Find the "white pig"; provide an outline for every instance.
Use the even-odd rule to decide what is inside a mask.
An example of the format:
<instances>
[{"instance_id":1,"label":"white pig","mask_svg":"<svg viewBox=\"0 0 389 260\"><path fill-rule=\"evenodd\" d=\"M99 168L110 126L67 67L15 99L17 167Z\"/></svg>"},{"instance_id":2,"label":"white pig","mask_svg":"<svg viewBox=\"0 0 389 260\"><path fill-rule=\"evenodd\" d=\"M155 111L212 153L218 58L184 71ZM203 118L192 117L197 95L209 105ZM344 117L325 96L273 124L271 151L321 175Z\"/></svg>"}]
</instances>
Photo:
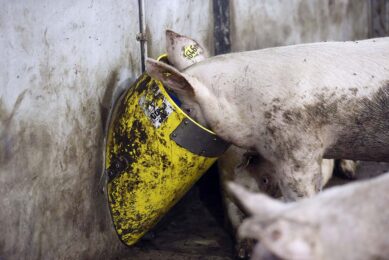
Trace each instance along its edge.
<instances>
[{"instance_id":1,"label":"white pig","mask_svg":"<svg viewBox=\"0 0 389 260\"><path fill-rule=\"evenodd\" d=\"M251 192L259 193L263 193L271 197L281 199L281 194L274 176L274 168L273 164L257 154L232 145L218 160L218 168L220 179L220 184L222 191L222 197L224 208L227 227L231 229L235 239L235 253L240 258L246 258L251 254L252 248L252 240L248 239L243 239L239 237L237 231L243 220L246 216L236 204L234 199L229 194L227 184L232 181L241 185ZM346 160L337 160L337 173L349 178L355 178L357 166L357 162ZM323 183L326 184L333 174L335 164L334 160L324 159L321 164L321 168Z\"/></svg>"},{"instance_id":2,"label":"white pig","mask_svg":"<svg viewBox=\"0 0 389 260\"><path fill-rule=\"evenodd\" d=\"M321 190L324 184L320 163L323 158L342 158L360 160L389 161L389 78L389 37L355 42L332 42L296 45L222 55L205 59L188 67L181 72L170 65L150 59L146 60L146 69L149 74L174 90L186 106L186 110L201 123L209 127L222 138L238 146L255 151L275 166L275 177L285 199L290 200L310 196ZM180 48L168 48L168 56L173 57L184 50ZM174 44L175 39L168 39Z\"/></svg>"},{"instance_id":3,"label":"white pig","mask_svg":"<svg viewBox=\"0 0 389 260\"><path fill-rule=\"evenodd\" d=\"M242 206L252 216L244 221L239 230L241 236L248 237L259 241L253 251L253 259L272 259L325 260L350 259L354 260L389 259L389 241L388 237L389 229L389 209L388 205L389 197L387 190L389 186L389 173L366 181L362 181L327 189L313 198L309 198L287 204L260 194L254 194L233 183L229 183L230 190L240 202Z\"/></svg>"},{"instance_id":4,"label":"white pig","mask_svg":"<svg viewBox=\"0 0 389 260\"><path fill-rule=\"evenodd\" d=\"M245 216L244 214L231 199L226 191L226 182L233 181L242 185L254 192L262 192L274 197L280 197L281 194L274 176L274 168L273 164L258 154L233 146L232 145L218 161L218 165L222 191L222 198L224 203L226 223L230 228L235 237L235 245L237 256L244 258L251 252L251 240L241 239L236 235L236 231ZM166 44L168 52L171 54L168 58L171 65L181 71L192 65L205 59L208 57L206 50L196 41L187 37L167 30L167 40ZM341 160L338 164L338 172L354 177L356 168L354 161ZM323 160L321 169L323 178L323 184L325 184L332 174L334 166L334 160ZM183 109L193 117L189 106L183 103ZM185 51L191 52L192 59L187 59ZM180 52L174 51L177 49L182 51ZM193 119L199 120L197 117Z\"/></svg>"},{"instance_id":5,"label":"white pig","mask_svg":"<svg viewBox=\"0 0 389 260\"><path fill-rule=\"evenodd\" d=\"M252 248L252 241L248 239L242 239L237 235L237 231L243 220L246 216L236 204L234 199L230 197L229 193L227 190L227 184L232 181L241 185L252 192L259 192L264 193L274 198L281 198L281 193L274 178L274 165L259 155L234 146L231 146L218 161L218 166L220 178L220 183L222 190L222 197L225 209L226 223L230 227L235 239L235 247L236 255L240 258L244 258L250 255ZM321 166L324 182L325 184L331 178L334 167L334 160L328 160L324 159Z\"/></svg>"}]
</instances>

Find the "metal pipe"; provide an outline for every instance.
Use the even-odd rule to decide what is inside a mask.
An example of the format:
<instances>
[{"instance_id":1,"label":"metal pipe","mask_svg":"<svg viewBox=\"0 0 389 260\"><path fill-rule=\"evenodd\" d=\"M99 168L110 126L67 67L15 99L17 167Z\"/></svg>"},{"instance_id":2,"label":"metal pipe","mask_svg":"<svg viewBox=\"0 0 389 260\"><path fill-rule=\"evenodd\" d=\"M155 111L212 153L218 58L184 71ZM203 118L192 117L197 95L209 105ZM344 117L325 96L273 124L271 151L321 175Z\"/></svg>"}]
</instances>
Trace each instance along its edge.
<instances>
[{"instance_id":1,"label":"metal pipe","mask_svg":"<svg viewBox=\"0 0 389 260\"><path fill-rule=\"evenodd\" d=\"M139 22L139 32L137 35L137 39L140 43L141 59L141 68L142 74L145 70L145 60L147 56L147 48L146 41L147 43L146 27L144 3L144 0L138 0L138 4Z\"/></svg>"}]
</instances>

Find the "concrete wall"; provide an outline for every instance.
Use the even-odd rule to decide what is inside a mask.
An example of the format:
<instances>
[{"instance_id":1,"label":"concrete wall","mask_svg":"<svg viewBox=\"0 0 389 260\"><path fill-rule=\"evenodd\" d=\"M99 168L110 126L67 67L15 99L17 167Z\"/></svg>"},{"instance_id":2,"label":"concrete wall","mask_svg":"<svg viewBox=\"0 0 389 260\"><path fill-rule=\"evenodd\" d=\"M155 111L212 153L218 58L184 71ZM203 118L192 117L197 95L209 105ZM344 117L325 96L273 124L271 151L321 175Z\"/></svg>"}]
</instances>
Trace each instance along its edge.
<instances>
[{"instance_id":1,"label":"concrete wall","mask_svg":"<svg viewBox=\"0 0 389 260\"><path fill-rule=\"evenodd\" d=\"M389 36L389 1L387 0L370 0L370 16L371 16L369 20L370 22L370 29L369 36L372 37L376 37Z\"/></svg>"},{"instance_id":2,"label":"concrete wall","mask_svg":"<svg viewBox=\"0 0 389 260\"><path fill-rule=\"evenodd\" d=\"M0 126L0 259L44 259L67 258L73 259L108 258L130 254L118 240L113 230L106 203L105 195L99 192L98 185L102 165L103 129L114 88L126 79L140 74L140 61L139 44L135 39L139 29L137 0L60 0L56 1L42 0L0 0ZM334 39L341 40L367 37L366 1L324 0L270 0L256 1L231 1L232 50L245 50L301 42ZM164 29L170 28L191 36L201 42L213 52L213 22L211 1L176 0L172 1L145 0L149 56L155 57L164 52Z\"/></svg>"},{"instance_id":3,"label":"concrete wall","mask_svg":"<svg viewBox=\"0 0 389 260\"><path fill-rule=\"evenodd\" d=\"M138 28L137 2L124 0L114 1L102 0L14 1L2 0L0 12L0 180L0 259L55 259L59 258L80 259L91 259L97 256L114 255L124 247L117 241L105 203L105 195L99 193L97 186L101 169L102 151L102 126L112 89L122 79L139 74L139 45L135 38Z\"/></svg>"},{"instance_id":4,"label":"concrete wall","mask_svg":"<svg viewBox=\"0 0 389 260\"><path fill-rule=\"evenodd\" d=\"M165 52L165 29L171 29L182 34L189 36L196 40L205 47L213 54L214 39L213 38L213 18L212 1L206 0L176 0L172 1L156 0L146 0L145 5L146 29L148 40L147 44L148 48L148 56L154 58Z\"/></svg>"},{"instance_id":5,"label":"concrete wall","mask_svg":"<svg viewBox=\"0 0 389 260\"><path fill-rule=\"evenodd\" d=\"M341 41L367 38L368 34L368 1L364 0L266 0L259 1L250 0L231 0L231 43L232 51L237 51L250 50L276 46L287 45L308 42L314 42L327 40L336 40Z\"/></svg>"}]
</instances>

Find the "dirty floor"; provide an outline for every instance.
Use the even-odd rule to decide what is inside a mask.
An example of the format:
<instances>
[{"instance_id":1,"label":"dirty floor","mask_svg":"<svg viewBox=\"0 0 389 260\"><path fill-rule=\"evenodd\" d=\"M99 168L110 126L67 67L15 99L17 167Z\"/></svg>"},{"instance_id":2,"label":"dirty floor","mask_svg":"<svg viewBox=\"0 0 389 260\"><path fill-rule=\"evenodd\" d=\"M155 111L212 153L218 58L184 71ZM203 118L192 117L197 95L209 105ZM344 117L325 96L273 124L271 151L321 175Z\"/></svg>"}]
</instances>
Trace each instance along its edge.
<instances>
[{"instance_id":1,"label":"dirty floor","mask_svg":"<svg viewBox=\"0 0 389 260\"><path fill-rule=\"evenodd\" d=\"M167 260L180 260L209 259L213 260L234 259L233 241L228 231L224 226L224 220L221 199L219 192L218 178L216 168L212 167L210 171L206 173L196 185L173 209L161 222L152 233L145 236L147 237L135 246L128 249L128 256L122 259L137 259L146 260L150 259ZM389 170L389 163L382 163L362 162L358 169L358 179L363 179L379 175ZM344 184L351 181L334 176L330 181L329 186Z\"/></svg>"}]
</instances>

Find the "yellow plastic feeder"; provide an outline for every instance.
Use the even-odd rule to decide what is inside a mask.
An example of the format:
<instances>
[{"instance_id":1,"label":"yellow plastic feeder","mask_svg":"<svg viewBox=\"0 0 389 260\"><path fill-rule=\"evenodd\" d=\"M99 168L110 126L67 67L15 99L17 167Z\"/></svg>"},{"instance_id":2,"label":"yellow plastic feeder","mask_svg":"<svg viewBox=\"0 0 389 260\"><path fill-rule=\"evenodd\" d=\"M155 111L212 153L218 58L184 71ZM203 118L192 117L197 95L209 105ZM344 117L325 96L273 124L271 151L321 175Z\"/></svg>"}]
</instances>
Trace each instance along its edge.
<instances>
[{"instance_id":1,"label":"yellow plastic feeder","mask_svg":"<svg viewBox=\"0 0 389 260\"><path fill-rule=\"evenodd\" d=\"M200 125L183 112L168 94L161 82L154 80L144 73L119 99L114 106L107 134L105 156L105 171L108 177L107 190L109 206L114 226L121 241L128 245L133 245L162 218L165 214L193 185L227 148L229 144L219 138L211 131ZM165 54L161 59L167 59Z\"/></svg>"}]
</instances>

